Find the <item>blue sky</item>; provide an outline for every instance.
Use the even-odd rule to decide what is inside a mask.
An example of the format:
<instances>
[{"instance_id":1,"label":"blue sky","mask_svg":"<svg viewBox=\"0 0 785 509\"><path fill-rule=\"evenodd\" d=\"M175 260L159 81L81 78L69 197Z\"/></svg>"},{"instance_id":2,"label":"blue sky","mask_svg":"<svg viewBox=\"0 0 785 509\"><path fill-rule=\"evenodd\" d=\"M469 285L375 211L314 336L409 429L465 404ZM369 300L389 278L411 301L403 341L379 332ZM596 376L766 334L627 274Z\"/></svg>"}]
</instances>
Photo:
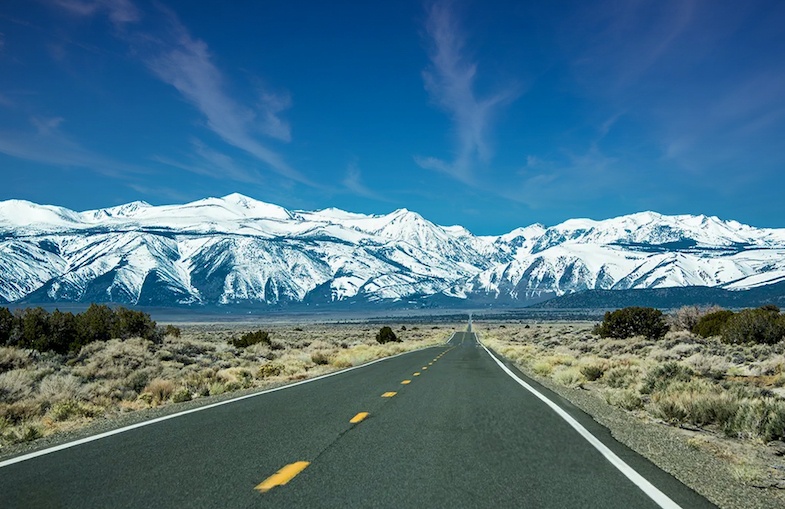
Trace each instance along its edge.
<instances>
[{"instance_id":1,"label":"blue sky","mask_svg":"<svg viewBox=\"0 0 785 509\"><path fill-rule=\"evenodd\" d=\"M144 200L157 205L238 192L293 209L341 208L357 212L384 213L405 206L440 224L461 224L478 234L496 234L536 222L552 225L571 217L605 218L644 210L715 215L759 226L785 225L785 2L720 0L586 1L448 1L340 2L282 1L3 0L0 13L0 199L19 198L82 210Z\"/></svg>"}]
</instances>

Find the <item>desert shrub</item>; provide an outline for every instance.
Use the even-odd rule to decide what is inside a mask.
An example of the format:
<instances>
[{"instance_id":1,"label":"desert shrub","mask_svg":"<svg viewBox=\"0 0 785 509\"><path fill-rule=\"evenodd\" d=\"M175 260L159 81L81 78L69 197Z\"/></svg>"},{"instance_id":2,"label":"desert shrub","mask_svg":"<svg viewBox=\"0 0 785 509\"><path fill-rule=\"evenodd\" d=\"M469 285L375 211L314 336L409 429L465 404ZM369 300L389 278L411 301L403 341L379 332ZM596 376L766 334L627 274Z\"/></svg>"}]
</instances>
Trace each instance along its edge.
<instances>
[{"instance_id":1,"label":"desert shrub","mask_svg":"<svg viewBox=\"0 0 785 509\"><path fill-rule=\"evenodd\" d=\"M171 337L179 338L181 335L181 330L180 328L170 324L167 324L164 330L164 334L168 336L173 336Z\"/></svg>"},{"instance_id":2,"label":"desert shrub","mask_svg":"<svg viewBox=\"0 0 785 509\"><path fill-rule=\"evenodd\" d=\"M650 339L660 339L668 332L668 326L664 319L661 311L657 309L644 307L629 307L606 313L603 320L596 328L595 332L602 337L609 337L622 339L637 336L644 336Z\"/></svg>"},{"instance_id":3,"label":"desert shrub","mask_svg":"<svg viewBox=\"0 0 785 509\"><path fill-rule=\"evenodd\" d=\"M735 344L753 343L758 344L774 344L782 341L785 336L785 318L779 314L779 309L775 306L771 308L745 309L730 317L722 328L721 335L724 342Z\"/></svg>"},{"instance_id":4,"label":"desert shrub","mask_svg":"<svg viewBox=\"0 0 785 509\"><path fill-rule=\"evenodd\" d=\"M589 381L595 381L602 377L606 370L605 366L602 364L588 364L581 367L580 370L584 377Z\"/></svg>"},{"instance_id":5,"label":"desert shrub","mask_svg":"<svg viewBox=\"0 0 785 509\"><path fill-rule=\"evenodd\" d=\"M701 317L695 325L691 329L693 333L705 338L716 336L720 336L723 328L728 321L734 314L731 310L719 310L707 314Z\"/></svg>"},{"instance_id":6,"label":"desert shrub","mask_svg":"<svg viewBox=\"0 0 785 509\"><path fill-rule=\"evenodd\" d=\"M329 364L330 360L328 353L323 351L316 351L311 354L311 359L315 364L320 365L325 365Z\"/></svg>"},{"instance_id":7,"label":"desert shrub","mask_svg":"<svg viewBox=\"0 0 785 509\"><path fill-rule=\"evenodd\" d=\"M757 398L755 399L745 399L741 401L735 415L726 423L724 430L727 435L740 438L757 439L767 442L785 438L785 401L772 398Z\"/></svg>"},{"instance_id":8,"label":"desert shrub","mask_svg":"<svg viewBox=\"0 0 785 509\"><path fill-rule=\"evenodd\" d=\"M376 341L381 344L384 344L390 342L400 342L400 340L389 326L383 326L376 335Z\"/></svg>"},{"instance_id":9,"label":"desert shrub","mask_svg":"<svg viewBox=\"0 0 785 509\"><path fill-rule=\"evenodd\" d=\"M586 380L579 369L574 367L560 367L558 370L554 371L552 377L555 382L568 387L580 387Z\"/></svg>"},{"instance_id":10,"label":"desert shrub","mask_svg":"<svg viewBox=\"0 0 785 509\"><path fill-rule=\"evenodd\" d=\"M0 346L0 373L14 369L18 369L30 365L33 360L34 355L34 351L16 348L17 347L6 347Z\"/></svg>"},{"instance_id":11,"label":"desert shrub","mask_svg":"<svg viewBox=\"0 0 785 509\"><path fill-rule=\"evenodd\" d=\"M186 388L182 388L172 394L172 402L177 403L186 402L191 400L192 398L190 391Z\"/></svg>"},{"instance_id":12,"label":"desert shrub","mask_svg":"<svg viewBox=\"0 0 785 509\"><path fill-rule=\"evenodd\" d=\"M52 402L66 400L73 400L81 397L84 393L84 388L79 378L69 374L64 375L60 374L55 374L46 377L41 381L38 390L41 397L48 401Z\"/></svg>"},{"instance_id":13,"label":"desert shrub","mask_svg":"<svg viewBox=\"0 0 785 509\"><path fill-rule=\"evenodd\" d=\"M672 422L685 422L702 426L712 424L723 426L735 416L739 405L737 396L718 385L702 379L673 382L662 391L652 395L650 409L653 415Z\"/></svg>"},{"instance_id":14,"label":"desert shrub","mask_svg":"<svg viewBox=\"0 0 785 509\"><path fill-rule=\"evenodd\" d=\"M273 363L271 362L263 364L258 368L257 373L257 378L265 378L277 376L281 375L285 367L279 363Z\"/></svg>"},{"instance_id":15,"label":"desert shrub","mask_svg":"<svg viewBox=\"0 0 785 509\"><path fill-rule=\"evenodd\" d=\"M269 333L265 331L259 330L258 331L246 333L239 338L233 338L229 340L230 344L238 348L245 348L254 344L263 343L272 346Z\"/></svg>"},{"instance_id":16,"label":"desert shrub","mask_svg":"<svg viewBox=\"0 0 785 509\"><path fill-rule=\"evenodd\" d=\"M56 403L50 408L49 415L54 421L65 421L73 418L86 417L93 417L97 414L94 408L81 402L72 399Z\"/></svg>"},{"instance_id":17,"label":"desert shrub","mask_svg":"<svg viewBox=\"0 0 785 509\"><path fill-rule=\"evenodd\" d=\"M43 434L40 429L36 426L32 425L26 425L23 429L21 434L19 438L21 442L29 442L41 438Z\"/></svg>"},{"instance_id":18,"label":"desert shrub","mask_svg":"<svg viewBox=\"0 0 785 509\"><path fill-rule=\"evenodd\" d=\"M605 400L608 404L619 407L626 410L636 410L643 407L643 403L639 394L633 389L620 388L616 389L607 389L604 393Z\"/></svg>"},{"instance_id":19,"label":"desert shrub","mask_svg":"<svg viewBox=\"0 0 785 509\"><path fill-rule=\"evenodd\" d=\"M659 391L664 391L672 382L686 382L691 380L693 373L691 369L677 362L671 361L656 366L649 371L644 377L640 393L649 394Z\"/></svg>"},{"instance_id":20,"label":"desert shrub","mask_svg":"<svg viewBox=\"0 0 785 509\"><path fill-rule=\"evenodd\" d=\"M174 383L170 380L154 379L146 387L143 392L152 395L152 403L161 403L167 401L173 394L175 387Z\"/></svg>"},{"instance_id":21,"label":"desert shrub","mask_svg":"<svg viewBox=\"0 0 785 509\"><path fill-rule=\"evenodd\" d=\"M141 393L149 383L152 377L152 370L148 369L141 369L139 370L135 370L126 377L123 383L125 387L137 393Z\"/></svg>"},{"instance_id":22,"label":"desert shrub","mask_svg":"<svg viewBox=\"0 0 785 509\"><path fill-rule=\"evenodd\" d=\"M600 379L601 382L612 388L626 388L637 383L638 372L629 366L615 366L606 371Z\"/></svg>"},{"instance_id":23,"label":"desert shrub","mask_svg":"<svg viewBox=\"0 0 785 509\"><path fill-rule=\"evenodd\" d=\"M689 357L684 361L689 367L702 376L719 380L724 377L730 365L724 357L713 355L708 355L701 353L695 353Z\"/></svg>"},{"instance_id":24,"label":"desert shrub","mask_svg":"<svg viewBox=\"0 0 785 509\"><path fill-rule=\"evenodd\" d=\"M30 397L33 391L33 385L34 381L30 372L24 369L17 369L0 374L0 402L12 402L28 398Z\"/></svg>"},{"instance_id":25,"label":"desert shrub","mask_svg":"<svg viewBox=\"0 0 785 509\"><path fill-rule=\"evenodd\" d=\"M691 331L693 327L697 324L700 318L705 314L699 306L684 306L673 312L669 317L669 321L673 330L684 330Z\"/></svg>"}]
</instances>

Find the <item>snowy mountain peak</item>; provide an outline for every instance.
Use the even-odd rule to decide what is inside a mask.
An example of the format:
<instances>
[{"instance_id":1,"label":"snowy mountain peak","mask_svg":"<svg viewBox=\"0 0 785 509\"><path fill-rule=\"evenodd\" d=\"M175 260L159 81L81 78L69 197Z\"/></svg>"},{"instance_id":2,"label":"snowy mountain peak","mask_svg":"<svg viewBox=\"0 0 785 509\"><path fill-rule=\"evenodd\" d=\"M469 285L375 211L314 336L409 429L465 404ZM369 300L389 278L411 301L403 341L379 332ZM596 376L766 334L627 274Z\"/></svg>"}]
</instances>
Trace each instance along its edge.
<instances>
[{"instance_id":1,"label":"snowy mountain peak","mask_svg":"<svg viewBox=\"0 0 785 509\"><path fill-rule=\"evenodd\" d=\"M40 205L24 200L17 200L14 199L0 202L0 225L8 227L23 227L41 224L46 225L66 225L80 220L79 214L66 208L49 205Z\"/></svg>"},{"instance_id":2,"label":"snowy mountain peak","mask_svg":"<svg viewBox=\"0 0 785 509\"><path fill-rule=\"evenodd\" d=\"M785 280L785 229L761 229L705 215L668 216L649 211L604 220L572 219L551 227L535 224L498 236L476 236L460 225L441 227L406 208L381 215L358 214L334 208L296 212L237 193L182 204L157 206L139 202L79 213L68 209L17 200L0 201L0 302L105 301L150 305L321 302L350 299L369 301L414 299L437 294L461 298L524 300L535 295L561 294L594 288L619 289L698 285L743 289Z\"/></svg>"}]
</instances>

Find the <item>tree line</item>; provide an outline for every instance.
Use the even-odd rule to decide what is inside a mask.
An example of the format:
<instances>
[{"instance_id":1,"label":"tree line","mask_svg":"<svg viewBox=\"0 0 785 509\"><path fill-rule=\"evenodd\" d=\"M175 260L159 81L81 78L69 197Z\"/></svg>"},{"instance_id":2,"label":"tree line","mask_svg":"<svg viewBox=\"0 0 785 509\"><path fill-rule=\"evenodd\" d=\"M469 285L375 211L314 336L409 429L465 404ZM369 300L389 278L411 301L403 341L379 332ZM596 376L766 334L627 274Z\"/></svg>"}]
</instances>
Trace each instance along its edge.
<instances>
[{"instance_id":1,"label":"tree line","mask_svg":"<svg viewBox=\"0 0 785 509\"><path fill-rule=\"evenodd\" d=\"M147 313L121 307L111 308L105 305L91 304L86 311L79 313L63 312L56 310L51 313L40 307L17 309L12 312L7 308L0 308L0 345L54 352L62 354L79 351L83 345L96 341L107 341L113 338L126 339L132 337L140 337L150 340L158 341L166 334L180 335L176 327L169 326L165 329L160 329Z\"/></svg>"}]
</instances>

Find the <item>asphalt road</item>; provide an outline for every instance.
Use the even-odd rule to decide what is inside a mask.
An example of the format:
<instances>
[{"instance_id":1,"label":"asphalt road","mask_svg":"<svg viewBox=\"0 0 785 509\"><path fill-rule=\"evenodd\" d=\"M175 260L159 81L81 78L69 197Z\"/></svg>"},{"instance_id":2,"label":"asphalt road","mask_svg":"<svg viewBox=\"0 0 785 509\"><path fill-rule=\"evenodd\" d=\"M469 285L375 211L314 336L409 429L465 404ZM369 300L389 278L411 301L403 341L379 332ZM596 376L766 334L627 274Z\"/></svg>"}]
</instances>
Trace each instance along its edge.
<instances>
[{"instance_id":1,"label":"asphalt road","mask_svg":"<svg viewBox=\"0 0 785 509\"><path fill-rule=\"evenodd\" d=\"M85 508L133 507L137 508L374 507L406 508L411 507L634 508L659 507L655 501L553 410L506 373L477 342L474 333L456 333L449 344L407 354L308 383L177 417L0 468L0 507ZM570 404L541 389L626 464L647 479L663 495L684 508L714 507L707 501L610 437L607 431Z\"/></svg>"}]
</instances>

